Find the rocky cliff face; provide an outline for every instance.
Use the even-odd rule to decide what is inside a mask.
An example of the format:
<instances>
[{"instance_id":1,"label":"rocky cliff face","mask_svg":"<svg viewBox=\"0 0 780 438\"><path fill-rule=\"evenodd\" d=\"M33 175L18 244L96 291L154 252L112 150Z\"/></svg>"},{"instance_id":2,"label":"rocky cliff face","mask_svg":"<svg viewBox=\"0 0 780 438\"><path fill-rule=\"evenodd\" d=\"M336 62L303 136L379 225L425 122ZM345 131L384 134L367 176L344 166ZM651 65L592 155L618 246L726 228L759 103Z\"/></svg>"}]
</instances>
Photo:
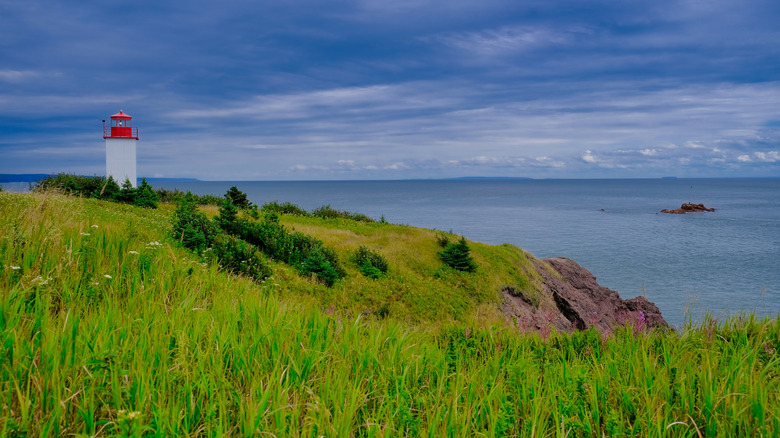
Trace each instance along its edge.
<instances>
[{"instance_id":1,"label":"rocky cliff face","mask_svg":"<svg viewBox=\"0 0 780 438\"><path fill-rule=\"evenodd\" d=\"M659 327L669 327L658 308L644 297L638 297L627 300L622 299L617 292L599 285L594 275L572 260L565 258L550 258L534 262L536 269L544 280L543 293L550 295L555 303L554 309L542 309L518 291L508 288L504 289L503 311L514 321L520 330L543 330L552 326L561 331L583 330L594 327L603 333L610 333L615 327L631 323L636 329L647 329Z\"/></svg>"}]
</instances>

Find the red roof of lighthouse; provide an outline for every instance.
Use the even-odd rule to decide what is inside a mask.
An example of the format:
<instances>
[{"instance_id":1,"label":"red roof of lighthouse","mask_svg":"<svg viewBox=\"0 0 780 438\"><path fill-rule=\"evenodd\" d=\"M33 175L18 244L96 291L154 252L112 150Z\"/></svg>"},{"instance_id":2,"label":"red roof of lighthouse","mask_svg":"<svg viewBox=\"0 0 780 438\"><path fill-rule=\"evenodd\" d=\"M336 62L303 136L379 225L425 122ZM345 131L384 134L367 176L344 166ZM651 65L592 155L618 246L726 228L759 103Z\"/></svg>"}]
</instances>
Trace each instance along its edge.
<instances>
[{"instance_id":1,"label":"red roof of lighthouse","mask_svg":"<svg viewBox=\"0 0 780 438\"><path fill-rule=\"evenodd\" d=\"M109 117L112 119L132 119L132 117L122 112L124 111L120 110L120 112Z\"/></svg>"}]
</instances>

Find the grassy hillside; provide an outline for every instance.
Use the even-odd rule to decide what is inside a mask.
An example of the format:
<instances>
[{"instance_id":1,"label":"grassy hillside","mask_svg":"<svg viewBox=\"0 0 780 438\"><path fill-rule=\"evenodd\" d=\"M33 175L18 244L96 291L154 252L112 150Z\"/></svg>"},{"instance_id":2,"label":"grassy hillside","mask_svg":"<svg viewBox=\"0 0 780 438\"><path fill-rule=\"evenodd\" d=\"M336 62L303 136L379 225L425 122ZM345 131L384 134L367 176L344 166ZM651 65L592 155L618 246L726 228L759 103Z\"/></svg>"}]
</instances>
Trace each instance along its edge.
<instances>
[{"instance_id":1,"label":"grassy hillside","mask_svg":"<svg viewBox=\"0 0 780 438\"><path fill-rule=\"evenodd\" d=\"M285 264L270 262L274 275L261 283L219 271L168 237L172 207L154 210L50 194L0 194L0 396L3 402L0 436L593 436L610 435L677 436L770 436L780 429L780 323L737 317L720 323L710 319L679 332L639 333L628 327L606 338L597 332L520 334L505 326L496 309L499 288L509 285L533 294L539 282L528 262L530 256L515 247L470 244L479 269L471 275L444 268L438 258L437 232L404 226L284 216L285 226L317 237L337 251L349 274L330 289ZM368 280L347 260L361 244L386 256L391 268L384 279Z\"/></svg>"}]
</instances>

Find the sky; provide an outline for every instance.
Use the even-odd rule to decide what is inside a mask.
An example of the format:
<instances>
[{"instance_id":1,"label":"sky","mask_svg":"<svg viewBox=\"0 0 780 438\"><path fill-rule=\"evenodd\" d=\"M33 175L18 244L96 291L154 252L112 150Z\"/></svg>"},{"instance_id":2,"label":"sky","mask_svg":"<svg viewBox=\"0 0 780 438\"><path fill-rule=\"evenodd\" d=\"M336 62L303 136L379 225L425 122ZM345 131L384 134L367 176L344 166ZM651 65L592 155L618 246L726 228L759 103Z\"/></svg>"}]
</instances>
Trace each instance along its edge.
<instances>
[{"instance_id":1,"label":"sky","mask_svg":"<svg viewBox=\"0 0 780 438\"><path fill-rule=\"evenodd\" d=\"M132 116L141 138L137 143L139 177L196 178L207 180L341 180L482 177L582 178L687 177L780 177L780 8L778 0L558 0L334 0L116 1L0 0L0 173L52 173L105 175L105 150L101 121L121 110Z\"/></svg>"}]
</instances>

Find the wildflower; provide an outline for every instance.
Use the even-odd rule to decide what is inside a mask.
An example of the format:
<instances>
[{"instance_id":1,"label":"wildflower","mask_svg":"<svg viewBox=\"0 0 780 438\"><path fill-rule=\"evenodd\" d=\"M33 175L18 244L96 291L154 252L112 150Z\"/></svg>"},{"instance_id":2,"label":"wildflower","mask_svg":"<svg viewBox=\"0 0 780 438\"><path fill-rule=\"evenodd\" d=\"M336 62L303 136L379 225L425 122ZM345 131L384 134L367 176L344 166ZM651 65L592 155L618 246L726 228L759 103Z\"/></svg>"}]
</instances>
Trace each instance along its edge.
<instances>
[{"instance_id":1,"label":"wildflower","mask_svg":"<svg viewBox=\"0 0 780 438\"><path fill-rule=\"evenodd\" d=\"M18 270L22 268L19 266L10 266L12 270Z\"/></svg>"},{"instance_id":2,"label":"wildflower","mask_svg":"<svg viewBox=\"0 0 780 438\"><path fill-rule=\"evenodd\" d=\"M131 251L130 249L129 254L134 254L138 255L139 253L139 252L132 250Z\"/></svg>"},{"instance_id":3,"label":"wildflower","mask_svg":"<svg viewBox=\"0 0 780 438\"><path fill-rule=\"evenodd\" d=\"M90 236L90 233L85 233L81 232L80 235L85 236Z\"/></svg>"},{"instance_id":4,"label":"wildflower","mask_svg":"<svg viewBox=\"0 0 780 438\"><path fill-rule=\"evenodd\" d=\"M107 274L105 274L104 277L108 279L112 279L112 276L111 276Z\"/></svg>"},{"instance_id":5,"label":"wildflower","mask_svg":"<svg viewBox=\"0 0 780 438\"><path fill-rule=\"evenodd\" d=\"M90 226L93 228L98 228L98 225L94 224Z\"/></svg>"},{"instance_id":6,"label":"wildflower","mask_svg":"<svg viewBox=\"0 0 780 438\"><path fill-rule=\"evenodd\" d=\"M141 413L138 411L134 411L127 414L127 418L131 420L133 420L135 417L140 415Z\"/></svg>"},{"instance_id":7,"label":"wildflower","mask_svg":"<svg viewBox=\"0 0 780 438\"><path fill-rule=\"evenodd\" d=\"M51 278L47 278L45 279L40 276L37 276L37 277L33 279L31 283L34 285L46 285L50 279Z\"/></svg>"}]
</instances>

